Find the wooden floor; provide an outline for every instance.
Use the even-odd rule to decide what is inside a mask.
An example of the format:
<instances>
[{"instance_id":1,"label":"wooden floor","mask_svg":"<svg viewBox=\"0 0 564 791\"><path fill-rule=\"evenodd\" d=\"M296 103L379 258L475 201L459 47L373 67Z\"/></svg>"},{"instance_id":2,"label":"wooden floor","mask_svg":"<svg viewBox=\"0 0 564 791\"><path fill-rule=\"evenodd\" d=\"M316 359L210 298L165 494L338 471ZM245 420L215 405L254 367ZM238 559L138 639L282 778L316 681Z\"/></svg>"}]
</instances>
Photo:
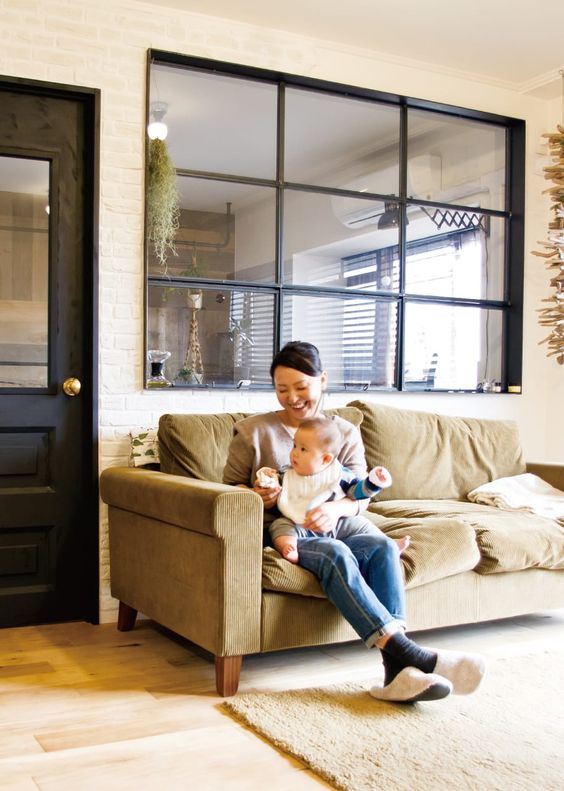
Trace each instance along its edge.
<instances>
[{"instance_id":1,"label":"wooden floor","mask_svg":"<svg viewBox=\"0 0 564 791\"><path fill-rule=\"evenodd\" d=\"M0 630L0 788L9 791L125 791L260 791L302 791L329 787L297 762L280 753L222 712L215 692L213 664L180 639L143 620L131 633L119 633L113 625L96 626L80 623ZM368 651L359 643L315 649L304 649L246 658L243 662L241 691L281 689L351 680L366 682L382 677L378 651ZM427 632L419 639L424 645L474 650L495 657L548 649L564 645L564 609L486 624Z\"/></svg>"}]
</instances>

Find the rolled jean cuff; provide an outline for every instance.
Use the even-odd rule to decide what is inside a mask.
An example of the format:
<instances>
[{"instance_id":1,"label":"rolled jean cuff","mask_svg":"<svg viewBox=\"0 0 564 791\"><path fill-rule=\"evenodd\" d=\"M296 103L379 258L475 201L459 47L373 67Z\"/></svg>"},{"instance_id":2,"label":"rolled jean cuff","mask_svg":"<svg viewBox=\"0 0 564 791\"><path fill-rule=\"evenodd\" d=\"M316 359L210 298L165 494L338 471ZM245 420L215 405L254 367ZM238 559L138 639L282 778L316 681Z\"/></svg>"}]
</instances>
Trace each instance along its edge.
<instances>
[{"instance_id":1,"label":"rolled jean cuff","mask_svg":"<svg viewBox=\"0 0 564 791\"><path fill-rule=\"evenodd\" d=\"M406 622L399 619L395 619L385 624L374 632L364 641L366 646L370 648L374 647L375 643L382 637L389 634L393 634L400 630L406 631Z\"/></svg>"}]
</instances>

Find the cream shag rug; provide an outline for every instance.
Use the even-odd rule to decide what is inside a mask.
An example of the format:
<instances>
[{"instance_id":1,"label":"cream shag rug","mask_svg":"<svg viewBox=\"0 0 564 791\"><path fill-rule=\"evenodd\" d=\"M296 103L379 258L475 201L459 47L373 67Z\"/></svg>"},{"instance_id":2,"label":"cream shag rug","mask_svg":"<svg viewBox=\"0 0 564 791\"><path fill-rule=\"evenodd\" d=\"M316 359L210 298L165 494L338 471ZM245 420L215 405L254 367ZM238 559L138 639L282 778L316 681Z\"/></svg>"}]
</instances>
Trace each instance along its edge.
<instances>
[{"instance_id":1,"label":"cream shag rug","mask_svg":"<svg viewBox=\"0 0 564 791\"><path fill-rule=\"evenodd\" d=\"M295 757L337 788L347 791L412 791L421 787L431 791L471 789L478 791L562 791L564 787L564 654L552 652L489 660L488 674L477 692L469 696L450 696L444 700L411 704L393 704L376 701L367 692L369 684L345 683L329 687L301 689L283 692L242 694L224 703L222 707L269 740L272 744Z\"/></svg>"}]
</instances>

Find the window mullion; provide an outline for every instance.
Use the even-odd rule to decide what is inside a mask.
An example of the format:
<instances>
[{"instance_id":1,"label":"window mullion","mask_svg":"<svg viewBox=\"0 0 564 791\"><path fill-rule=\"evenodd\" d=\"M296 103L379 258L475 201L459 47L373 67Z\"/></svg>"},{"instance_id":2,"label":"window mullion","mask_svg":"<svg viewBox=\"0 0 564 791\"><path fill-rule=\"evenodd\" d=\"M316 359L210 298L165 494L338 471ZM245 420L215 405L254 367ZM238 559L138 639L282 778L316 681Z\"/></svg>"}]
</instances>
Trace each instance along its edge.
<instances>
[{"instance_id":1,"label":"window mullion","mask_svg":"<svg viewBox=\"0 0 564 791\"><path fill-rule=\"evenodd\" d=\"M203 385L237 387L230 374L250 369L254 387L268 385L268 354L296 336L317 344L332 368L331 379L346 387L350 379L369 378L373 387L414 389L417 367L433 345L444 346L438 366L448 364L459 381L469 382L472 364L486 381L503 368L509 385L521 382L523 269L524 121L276 72L165 53L151 53L147 115L157 100L169 108L169 147L181 199L181 226L176 238L178 255L170 255L164 273L148 240L146 325L148 349L171 347L170 372L181 366L188 329L198 321L206 375ZM466 212L488 218L473 244L457 222ZM187 308L192 291L204 300L201 308ZM191 115L178 111L185 105L200 111ZM241 328L256 336L242 341ZM454 253L451 246L458 238L462 248ZM466 367L456 362L466 354Z\"/></svg>"}]
</instances>

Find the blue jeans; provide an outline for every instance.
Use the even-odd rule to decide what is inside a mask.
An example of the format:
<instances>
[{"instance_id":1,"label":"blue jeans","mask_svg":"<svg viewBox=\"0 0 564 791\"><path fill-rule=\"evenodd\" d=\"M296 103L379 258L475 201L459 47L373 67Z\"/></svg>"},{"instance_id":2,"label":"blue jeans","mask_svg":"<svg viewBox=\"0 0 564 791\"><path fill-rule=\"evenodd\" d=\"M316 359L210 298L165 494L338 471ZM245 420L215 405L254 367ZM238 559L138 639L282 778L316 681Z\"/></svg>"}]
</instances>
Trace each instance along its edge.
<instances>
[{"instance_id":1,"label":"blue jeans","mask_svg":"<svg viewBox=\"0 0 564 791\"><path fill-rule=\"evenodd\" d=\"M341 539L327 538L322 536L298 538L299 565L313 573L318 579L327 597L352 626L369 648L379 637L405 626L405 601L404 582L398 547L394 541L383 534L376 532L346 536Z\"/></svg>"}]
</instances>

